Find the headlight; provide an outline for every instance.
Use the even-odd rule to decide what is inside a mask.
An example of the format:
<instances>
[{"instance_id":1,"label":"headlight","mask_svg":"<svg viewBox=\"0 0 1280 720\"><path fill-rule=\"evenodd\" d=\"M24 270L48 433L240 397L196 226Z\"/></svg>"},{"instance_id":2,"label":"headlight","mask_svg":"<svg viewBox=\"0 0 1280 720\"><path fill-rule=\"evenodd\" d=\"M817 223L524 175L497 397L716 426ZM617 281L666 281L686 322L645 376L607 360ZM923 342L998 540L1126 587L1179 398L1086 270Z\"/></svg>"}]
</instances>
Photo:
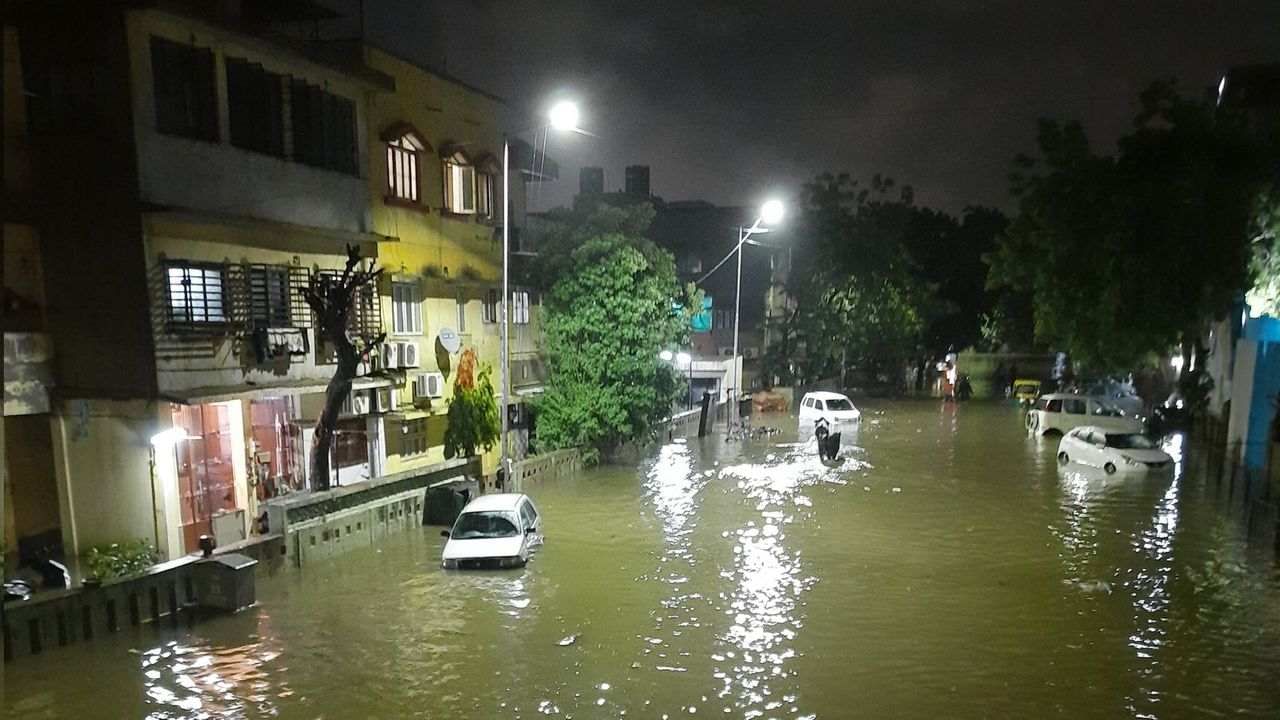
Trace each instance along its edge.
<instances>
[{"instance_id":1,"label":"headlight","mask_svg":"<svg viewBox=\"0 0 1280 720\"><path fill-rule=\"evenodd\" d=\"M457 569L457 561L452 559L443 559L442 564L443 569Z\"/></svg>"}]
</instances>

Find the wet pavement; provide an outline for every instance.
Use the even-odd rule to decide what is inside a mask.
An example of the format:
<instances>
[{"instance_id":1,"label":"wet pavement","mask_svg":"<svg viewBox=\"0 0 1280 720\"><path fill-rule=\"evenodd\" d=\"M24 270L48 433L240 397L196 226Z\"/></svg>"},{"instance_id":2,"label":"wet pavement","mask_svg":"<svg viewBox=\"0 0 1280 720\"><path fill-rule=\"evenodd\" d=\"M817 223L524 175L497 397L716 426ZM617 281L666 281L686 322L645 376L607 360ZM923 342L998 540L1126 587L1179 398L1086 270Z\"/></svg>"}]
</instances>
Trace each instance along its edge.
<instances>
[{"instance_id":1,"label":"wet pavement","mask_svg":"<svg viewBox=\"0 0 1280 720\"><path fill-rule=\"evenodd\" d=\"M439 570L439 527L404 533L379 546L259 581L259 607L177 633L150 628L25 659L5 669L5 718L529 718L533 717L934 718L1033 717L1111 718L1280 717L1280 578L1270 557L1251 549L1176 435L1165 444L1179 462L1172 472L1129 478L1055 466L1056 441L1027 438L1015 407L995 403L949 406L917 401L868 404L860 429L847 433L839 465L823 465L788 417L756 418L783 432L743 443L693 439L657 447L637 468L604 467L530 489L545 516L547 545L524 570L472 573Z\"/></svg>"}]
</instances>

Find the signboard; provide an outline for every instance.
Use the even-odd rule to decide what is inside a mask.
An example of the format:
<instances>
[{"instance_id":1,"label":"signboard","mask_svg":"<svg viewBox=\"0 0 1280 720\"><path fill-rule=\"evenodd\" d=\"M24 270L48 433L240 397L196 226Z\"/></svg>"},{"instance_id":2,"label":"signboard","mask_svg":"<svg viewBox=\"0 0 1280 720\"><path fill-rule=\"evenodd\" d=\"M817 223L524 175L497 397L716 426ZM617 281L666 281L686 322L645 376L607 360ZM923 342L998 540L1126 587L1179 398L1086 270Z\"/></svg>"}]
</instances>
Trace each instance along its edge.
<instances>
[{"instance_id":1,"label":"signboard","mask_svg":"<svg viewBox=\"0 0 1280 720\"><path fill-rule=\"evenodd\" d=\"M694 333L706 333L711 331L713 323L712 308L712 298L709 296L704 296L701 311L693 314L691 318L691 328Z\"/></svg>"},{"instance_id":2,"label":"signboard","mask_svg":"<svg viewBox=\"0 0 1280 720\"><path fill-rule=\"evenodd\" d=\"M451 328L446 327L441 329L438 335L438 340L443 348L450 354L454 354L458 353L461 347L461 337Z\"/></svg>"}]
</instances>

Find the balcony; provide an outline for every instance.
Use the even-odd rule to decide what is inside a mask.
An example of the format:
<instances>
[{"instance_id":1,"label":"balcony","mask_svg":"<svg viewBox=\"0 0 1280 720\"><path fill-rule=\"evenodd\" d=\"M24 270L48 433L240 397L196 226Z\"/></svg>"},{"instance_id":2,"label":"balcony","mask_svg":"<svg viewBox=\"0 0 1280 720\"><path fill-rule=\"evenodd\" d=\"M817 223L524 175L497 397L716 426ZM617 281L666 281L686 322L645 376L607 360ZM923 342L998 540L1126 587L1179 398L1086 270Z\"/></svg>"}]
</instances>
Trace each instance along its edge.
<instances>
[{"instance_id":1,"label":"balcony","mask_svg":"<svg viewBox=\"0 0 1280 720\"><path fill-rule=\"evenodd\" d=\"M52 345L48 336L43 333L19 332L4 332L4 416L41 414L49 412L50 407L49 390L53 384L52 357Z\"/></svg>"}]
</instances>

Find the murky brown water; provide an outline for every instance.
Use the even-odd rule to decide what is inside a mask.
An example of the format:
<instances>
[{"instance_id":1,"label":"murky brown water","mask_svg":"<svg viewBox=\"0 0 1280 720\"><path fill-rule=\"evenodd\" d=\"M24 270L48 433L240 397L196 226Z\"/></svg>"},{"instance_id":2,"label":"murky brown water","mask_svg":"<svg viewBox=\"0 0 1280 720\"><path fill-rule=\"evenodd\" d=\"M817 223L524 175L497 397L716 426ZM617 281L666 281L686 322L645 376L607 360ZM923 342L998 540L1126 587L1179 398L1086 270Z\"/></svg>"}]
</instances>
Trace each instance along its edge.
<instances>
[{"instance_id":1,"label":"murky brown water","mask_svg":"<svg viewBox=\"0 0 1280 720\"><path fill-rule=\"evenodd\" d=\"M1027 439L1013 407L976 404L942 408L930 401L871 405L838 470L821 466L812 450L795 446L795 420L774 418L783 434L743 445L714 439L666 445L636 469L608 468L532 490L548 521L548 545L525 570L482 574L440 572L438 528L400 535L385 545L259 582L260 608L171 636L149 629L28 659L5 669L5 718L365 718L694 717L783 718L1280 717L1280 578L1268 559L1251 556L1234 521L1218 511L1212 489L1182 462L1174 475L1123 481L1059 471L1053 462L1055 444Z\"/></svg>"}]
</instances>

